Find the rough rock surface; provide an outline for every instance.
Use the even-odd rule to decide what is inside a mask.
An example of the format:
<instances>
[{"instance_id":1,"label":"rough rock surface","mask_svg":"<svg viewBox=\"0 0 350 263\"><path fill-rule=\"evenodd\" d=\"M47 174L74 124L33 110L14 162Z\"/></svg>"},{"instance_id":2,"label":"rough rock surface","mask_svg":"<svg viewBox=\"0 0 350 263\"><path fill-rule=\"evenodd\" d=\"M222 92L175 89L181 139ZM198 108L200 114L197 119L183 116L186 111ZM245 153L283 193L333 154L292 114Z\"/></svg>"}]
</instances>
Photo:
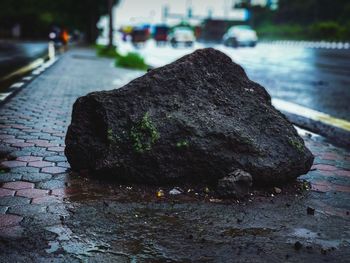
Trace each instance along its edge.
<instances>
[{"instance_id":1,"label":"rough rock surface","mask_svg":"<svg viewBox=\"0 0 350 263\"><path fill-rule=\"evenodd\" d=\"M249 190L252 185L253 181L252 177L249 173L242 171L244 170L237 169L231 173L226 177L219 179L217 187L217 192L220 196L225 198L227 197L231 197L242 198L249 193Z\"/></svg>"},{"instance_id":2,"label":"rough rock surface","mask_svg":"<svg viewBox=\"0 0 350 263\"><path fill-rule=\"evenodd\" d=\"M251 174L255 183L263 183L274 184L293 179L309 170L314 158L292 125L285 117L271 105L270 96L262 86L248 79L243 69L222 52L210 48L196 51L168 65L151 71L121 88L109 91L95 92L79 98L74 104L71 124L67 132L65 153L73 170L88 169L100 176L109 175L121 181L148 183L197 182L214 183L237 169L241 169Z\"/></svg>"}]
</instances>

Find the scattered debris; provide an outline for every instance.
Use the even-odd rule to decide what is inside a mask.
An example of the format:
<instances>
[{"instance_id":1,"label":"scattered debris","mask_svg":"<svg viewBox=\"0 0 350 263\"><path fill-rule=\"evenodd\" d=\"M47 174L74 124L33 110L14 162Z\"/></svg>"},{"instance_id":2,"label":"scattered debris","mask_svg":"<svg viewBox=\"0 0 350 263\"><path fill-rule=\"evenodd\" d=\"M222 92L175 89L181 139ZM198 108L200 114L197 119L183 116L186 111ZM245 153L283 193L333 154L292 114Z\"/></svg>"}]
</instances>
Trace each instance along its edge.
<instances>
[{"instance_id":1,"label":"scattered debris","mask_svg":"<svg viewBox=\"0 0 350 263\"><path fill-rule=\"evenodd\" d=\"M179 188L176 187L171 190L169 192L170 195L178 195L183 193L183 191Z\"/></svg>"},{"instance_id":2,"label":"scattered debris","mask_svg":"<svg viewBox=\"0 0 350 263\"><path fill-rule=\"evenodd\" d=\"M274 187L274 191L276 194L280 194L282 191L280 188L276 187Z\"/></svg>"},{"instance_id":3,"label":"scattered debris","mask_svg":"<svg viewBox=\"0 0 350 263\"><path fill-rule=\"evenodd\" d=\"M303 245L302 246L301 242L297 241L294 243L294 249L296 250L300 250L301 249Z\"/></svg>"},{"instance_id":4,"label":"scattered debris","mask_svg":"<svg viewBox=\"0 0 350 263\"><path fill-rule=\"evenodd\" d=\"M307 214L310 215L314 215L315 211L315 209L310 207L307 207Z\"/></svg>"},{"instance_id":5,"label":"scattered debris","mask_svg":"<svg viewBox=\"0 0 350 263\"><path fill-rule=\"evenodd\" d=\"M164 197L164 195L165 195L163 190L161 189L160 189L156 192L156 196L159 198Z\"/></svg>"}]
</instances>

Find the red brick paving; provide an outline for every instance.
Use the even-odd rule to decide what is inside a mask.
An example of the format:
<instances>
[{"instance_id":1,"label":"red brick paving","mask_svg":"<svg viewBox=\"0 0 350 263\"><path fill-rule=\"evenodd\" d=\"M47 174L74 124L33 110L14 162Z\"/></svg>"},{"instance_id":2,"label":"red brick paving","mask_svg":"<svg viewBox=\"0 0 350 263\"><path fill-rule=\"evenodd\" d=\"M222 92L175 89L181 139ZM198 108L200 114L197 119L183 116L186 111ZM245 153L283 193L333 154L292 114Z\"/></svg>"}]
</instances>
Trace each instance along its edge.
<instances>
[{"instance_id":1,"label":"red brick paving","mask_svg":"<svg viewBox=\"0 0 350 263\"><path fill-rule=\"evenodd\" d=\"M19 190L16 192L16 196L20 196L30 198L35 198L42 197L48 194L49 191L45 190L37 189L21 189L23 190Z\"/></svg>"},{"instance_id":2,"label":"red brick paving","mask_svg":"<svg viewBox=\"0 0 350 263\"><path fill-rule=\"evenodd\" d=\"M42 159L42 157L32 156L20 156L22 157L17 157L18 162L19 161L30 162L41 161Z\"/></svg>"},{"instance_id":3,"label":"red brick paving","mask_svg":"<svg viewBox=\"0 0 350 263\"><path fill-rule=\"evenodd\" d=\"M5 161L0 164L2 165L9 168L19 167L23 167L27 165L27 163L26 162L18 161Z\"/></svg>"},{"instance_id":4,"label":"red brick paving","mask_svg":"<svg viewBox=\"0 0 350 263\"><path fill-rule=\"evenodd\" d=\"M54 164L53 162L41 161L36 161L28 163L28 166L40 168L53 166Z\"/></svg>"},{"instance_id":5,"label":"red brick paving","mask_svg":"<svg viewBox=\"0 0 350 263\"><path fill-rule=\"evenodd\" d=\"M320 182L312 182L311 185L311 190L316 191L322 192L326 192L331 191L332 188L331 187L328 182L329 181L324 181Z\"/></svg>"},{"instance_id":6,"label":"red brick paving","mask_svg":"<svg viewBox=\"0 0 350 263\"><path fill-rule=\"evenodd\" d=\"M332 165L324 164L317 164L312 166L314 167L312 168L315 168L319 170L328 171L333 171L337 170L337 167L336 167Z\"/></svg>"},{"instance_id":7,"label":"red brick paving","mask_svg":"<svg viewBox=\"0 0 350 263\"><path fill-rule=\"evenodd\" d=\"M0 228L5 227L13 226L17 225L22 221L23 217L15 215L9 214L2 214L4 215L0 215Z\"/></svg>"},{"instance_id":8,"label":"red brick paving","mask_svg":"<svg viewBox=\"0 0 350 263\"><path fill-rule=\"evenodd\" d=\"M25 141L21 139L4 139L3 141L8 144L10 144L21 143Z\"/></svg>"},{"instance_id":9,"label":"red brick paving","mask_svg":"<svg viewBox=\"0 0 350 263\"><path fill-rule=\"evenodd\" d=\"M11 146L21 148L34 146L34 145L33 143L21 142L20 143L16 143L11 145Z\"/></svg>"},{"instance_id":10,"label":"red brick paving","mask_svg":"<svg viewBox=\"0 0 350 263\"><path fill-rule=\"evenodd\" d=\"M57 203L62 201L62 198L55 196L46 195L46 196L39 197L32 199L32 204L44 204L53 203Z\"/></svg>"},{"instance_id":11,"label":"red brick paving","mask_svg":"<svg viewBox=\"0 0 350 263\"><path fill-rule=\"evenodd\" d=\"M334 172L335 174L341 176L350 177L350 171L348 170L338 170Z\"/></svg>"},{"instance_id":12,"label":"red brick paving","mask_svg":"<svg viewBox=\"0 0 350 263\"><path fill-rule=\"evenodd\" d=\"M21 181L18 181L14 182L8 182L3 184L3 188L11 189L16 190L26 189L30 189L34 188L34 184L32 183Z\"/></svg>"},{"instance_id":13,"label":"red brick paving","mask_svg":"<svg viewBox=\"0 0 350 263\"><path fill-rule=\"evenodd\" d=\"M7 196L13 196L15 192L15 191L8 189L4 188L0 188L0 197Z\"/></svg>"},{"instance_id":14,"label":"red brick paving","mask_svg":"<svg viewBox=\"0 0 350 263\"><path fill-rule=\"evenodd\" d=\"M46 173L53 174L57 174L66 172L67 169L66 168L58 167L44 167L46 168L43 168L42 167L41 172Z\"/></svg>"}]
</instances>

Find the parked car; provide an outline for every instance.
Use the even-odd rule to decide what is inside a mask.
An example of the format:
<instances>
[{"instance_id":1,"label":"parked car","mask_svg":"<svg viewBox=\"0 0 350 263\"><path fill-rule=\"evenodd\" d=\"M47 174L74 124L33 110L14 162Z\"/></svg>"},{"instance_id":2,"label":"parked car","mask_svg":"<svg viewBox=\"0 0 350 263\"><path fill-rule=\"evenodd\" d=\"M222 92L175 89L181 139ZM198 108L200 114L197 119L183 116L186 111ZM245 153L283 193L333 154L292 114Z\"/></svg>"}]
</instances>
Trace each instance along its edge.
<instances>
[{"instance_id":1,"label":"parked car","mask_svg":"<svg viewBox=\"0 0 350 263\"><path fill-rule=\"evenodd\" d=\"M177 27L175 28L174 28L172 33L169 34L168 39L172 46L175 47L182 45L189 47L193 46L195 40L195 36L193 31L191 28L185 27Z\"/></svg>"},{"instance_id":2,"label":"parked car","mask_svg":"<svg viewBox=\"0 0 350 263\"><path fill-rule=\"evenodd\" d=\"M153 37L157 44L158 45L165 44L167 41L169 29L168 26L164 25L156 25L154 28L154 30Z\"/></svg>"},{"instance_id":3,"label":"parked car","mask_svg":"<svg viewBox=\"0 0 350 263\"><path fill-rule=\"evenodd\" d=\"M256 33L250 26L246 25L240 25L238 26L234 26L230 27L223 37L223 44L226 46L236 47L241 46L249 46L253 47L257 44L258 38Z\"/></svg>"},{"instance_id":4,"label":"parked car","mask_svg":"<svg viewBox=\"0 0 350 263\"><path fill-rule=\"evenodd\" d=\"M149 36L149 30L144 28L134 28L131 33L131 40L134 46L138 47L144 45L144 43L148 40Z\"/></svg>"}]
</instances>

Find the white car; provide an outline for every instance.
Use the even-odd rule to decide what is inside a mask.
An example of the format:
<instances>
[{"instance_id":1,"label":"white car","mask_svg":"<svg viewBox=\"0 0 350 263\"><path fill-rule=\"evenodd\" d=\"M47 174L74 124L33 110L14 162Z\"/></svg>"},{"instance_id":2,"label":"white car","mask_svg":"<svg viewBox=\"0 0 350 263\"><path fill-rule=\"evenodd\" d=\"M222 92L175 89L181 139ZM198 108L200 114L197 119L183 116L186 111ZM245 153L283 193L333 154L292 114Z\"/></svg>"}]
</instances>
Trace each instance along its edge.
<instances>
[{"instance_id":1,"label":"white car","mask_svg":"<svg viewBox=\"0 0 350 263\"><path fill-rule=\"evenodd\" d=\"M192 46L195 40L195 36L193 30L187 27L176 27L178 28L174 28L173 32L169 34L168 39L172 46L175 47L176 47L181 44L185 46L190 47Z\"/></svg>"},{"instance_id":2,"label":"white car","mask_svg":"<svg viewBox=\"0 0 350 263\"><path fill-rule=\"evenodd\" d=\"M223 42L225 46L230 46L234 47L243 46L249 46L253 47L257 44L258 38L256 33L250 26L246 25L241 25L237 26L234 26L230 27L228 31L224 34L223 38Z\"/></svg>"}]
</instances>

